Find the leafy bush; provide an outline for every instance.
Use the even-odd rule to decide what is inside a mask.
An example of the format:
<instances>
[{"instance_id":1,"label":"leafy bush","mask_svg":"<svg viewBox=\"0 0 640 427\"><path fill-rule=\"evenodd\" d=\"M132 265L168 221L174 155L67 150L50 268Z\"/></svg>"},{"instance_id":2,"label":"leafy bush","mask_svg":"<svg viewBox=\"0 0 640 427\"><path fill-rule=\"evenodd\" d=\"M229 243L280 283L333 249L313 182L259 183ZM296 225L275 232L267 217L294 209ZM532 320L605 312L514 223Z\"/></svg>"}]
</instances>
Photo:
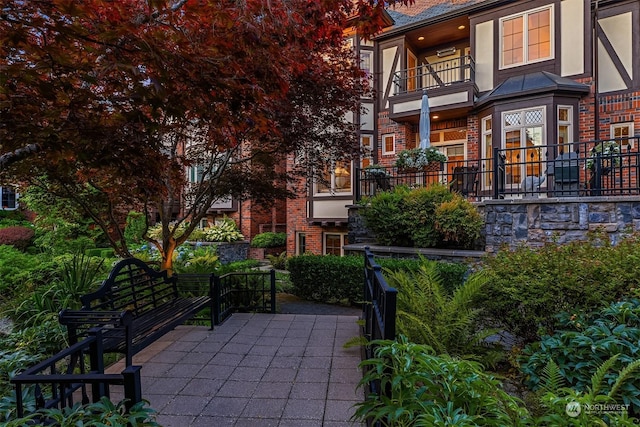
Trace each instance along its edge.
<instances>
[{"instance_id":1,"label":"leafy bush","mask_svg":"<svg viewBox=\"0 0 640 427\"><path fill-rule=\"evenodd\" d=\"M201 248L197 248L184 257L180 257L174 262L173 266L175 273L211 273L215 271L219 268L221 264L215 247L205 247Z\"/></svg>"},{"instance_id":2,"label":"leafy bush","mask_svg":"<svg viewBox=\"0 0 640 427\"><path fill-rule=\"evenodd\" d=\"M554 314L566 311L576 312L581 311L589 312L620 299L626 295L633 295L640 280L640 269L636 268L640 260L640 244L636 238L622 240L615 246L608 245L607 241L575 242L560 245L549 243L538 249L520 247L514 250L501 250L494 256L484 259L484 268L490 276L489 284L480 301L493 319L510 332L526 342L536 341L539 336L552 333L555 326Z\"/></svg>"},{"instance_id":3,"label":"leafy bush","mask_svg":"<svg viewBox=\"0 0 640 427\"><path fill-rule=\"evenodd\" d=\"M24 250L32 243L35 233L33 229L29 227L19 226L12 226L0 229L0 245L10 245L20 250Z\"/></svg>"},{"instance_id":4,"label":"leafy bush","mask_svg":"<svg viewBox=\"0 0 640 427\"><path fill-rule=\"evenodd\" d=\"M483 291L487 278L480 272L472 274L467 281L450 295L442 285L442 280L437 273L435 261L423 260L418 272L385 271L385 276L389 285L397 289L397 333L406 336L410 342L428 345L438 354L444 354L482 361L486 364L495 365L502 353L484 342L486 338L496 333L496 331L480 328L478 323L480 310L473 303L474 298Z\"/></svg>"},{"instance_id":5,"label":"leafy bush","mask_svg":"<svg viewBox=\"0 0 640 427\"><path fill-rule=\"evenodd\" d=\"M287 234L285 233L265 232L256 235L251 242L251 246L257 248L268 248L286 246Z\"/></svg>"},{"instance_id":6,"label":"leafy bush","mask_svg":"<svg viewBox=\"0 0 640 427\"><path fill-rule=\"evenodd\" d=\"M375 234L377 241L383 245L412 246L412 242L409 225L405 223L405 204L404 200L409 191L408 187L398 186L393 191L387 192L382 192L370 198L363 200L365 208L359 210L368 229Z\"/></svg>"},{"instance_id":7,"label":"leafy bush","mask_svg":"<svg viewBox=\"0 0 640 427\"><path fill-rule=\"evenodd\" d=\"M413 190L407 194L404 201L405 205L403 216L403 224L411 233L412 246L421 247L433 247L438 246L442 239L438 232L434 228L435 211L440 204L453 199L453 194L446 186L435 184L428 187L424 187Z\"/></svg>"},{"instance_id":8,"label":"leafy bush","mask_svg":"<svg viewBox=\"0 0 640 427\"><path fill-rule=\"evenodd\" d=\"M436 209L434 215L434 228L442 237L442 241L461 247L472 248L477 239L480 237L482 228L484 224L484 220L478 211L470 202L460 195L456 193L451 200L441 203Z\"/></svg>"},{"instance_id":9,"label":"leafy bush","mask_svg":"<svg viewBox=\"0 0 640 427\"><path fill-rule=\"evenodd\" d=\"M563 313L557 317L563 320L560 325L561 329L550 336L544 336L541 341L531 344L523 349L521 370L525 377L525 382L534 391L541 387L544 369L551 361L558 366L558 372L565 384L578 391L586 391L591 384L592 377L603 363L614 356L617 358L611 363L611 369L616 372L605 374L606 384L601 388L606 393L617 379L618 372L626 365L637 359L640 352L640 300L633 300L614 303L598 311L584 316L574 313ZM631 381L620 388L619 395L625 404L629 404L640 414L640 372L635 372Z\"/></svg>"},{"instance_id":10,"label":"leafy bush","mask_svg":"<svg viewBox=\"0 0 640 427\"><path fill-rule=\"evenodd\" d=\"M287 265L287 259L288 259L286 251L281 252L278 256L268 254L267 257L272 267L277 270L282 270L286 269Z\"/></svg>"},{"instance_id":11,"label":"leafy bush","mask_svg":"<svg viewBox=\"0 0 640 427\"><path fill-rule=\"evenodd\" d=\"M616 363L618 356L614 355L599 365L590 378L589 383L583 391L568 387L562 387L562 378L557 365L552 360L546 365L544 373L544 381L540 398L545 414L537 419L535 425L550 426L570 426L574 427L591 426L637 426L640 420L629 416L628 408L619 403L620 392L637 379L640 368L640 360L635 360L613 375L615 379L611 381L611 371ZM573 414L568 416L571 409Z\"/></svg>"},{"instance_id":12,"label":"leafy bush","mask_svg":"<svg viewBox=\"0 0 640 427\"><path fill-rule=\"evenodd\" d=\"M145 216L143 213L131 211L128 215L126 219L126 224L124 234L125 239L128 244L140 244L144 242L144 234L147 225Z\"/></svg>"},{"instance_id":13,"label":"leafy bush","mask_svg":"<svg viewBox=\"0 0 640 427\"><path fill-rule=\"evenodd\" d=\"M216 268L215 273L216 275L220 276L228 273L235 272L249 271L254 269L260 265L260 263L258 260L248 259L249 260L237 261L228 264L220 265Z\"/></svg>"},{"instance_id":14,"label":"leafy bush","mask_svg":"<svg viewBox=\"0 0 640 427\"><path fill-rule=\"evenodd\" d=\"M352 302L362 301L362 279L364 262L361 256L347 256L343 257L331 255L320 256L312 255L303 255L290 258L287 265L292 283L292 292L296 295L307 300L331 303L346 300Z\"/></svg>"},{"instance_id":15,"label":"leafy bush","mask_svg":"<svg viewBox=\"0 0 640 427\"><path fill-rule=\"evenodd\" d=\"M149 402L143 401L132 406L129 411L125 411L125 400L115 404L104 396L99 402L82 405L78 403L69 408L59 409L41 409L22 418L8 421L4 427L21 427L27 425L55 425L63 427L84 426L159 426L155 419L155 410L146 406Z\"/></svg>"},{"instance_id":16,"label":"leafy bush","mask_svg":"<svg viewBox=\"0 0 640 427\"><path fill-rule=\"evenodd\" d=\"M57 275L58 267L56 261L43 254L37 254L33 255L27 254L11 246L4 245L0 245L0 301L5 303L18 295L25 293L29 293L33 288L43 284L50 283Z\"/></svg>"},{"instance_id":17,"label":"leafy bush","mask_svg":"<svg viewBox=\"0 0 640 427\"><path fill-rule=\"evenodd\" d=\"M204 230L204 235L207 241L218 242L231 242L243 240L244 238L243 234L238 229L234 220L225 216L221 222L213 227Z\"/></svg>"},{"instance_id":18,"label":"leafy bush","mask_svg":"<svg viewBox=\"0 0 640 427\"><path fill-rule=\"evenodd\" d=\"M473 205L461 196L450 192L446 186L435 184L430 186L411 190L401 186L390 192L383 192L364 201L364 208L360 210L366 225L380 244L387 245L424 247L457 246L471 248L478 237L483 224L482 218Z\"/></svg>"},{"instance_id":19,"label":"leafy bush","mask_svg":"<svg viewBox=\"0 0 640 427\"><path fill-rule=\"evenodd\" d=\"M377 420L388 426L521 426L528 425L526 421L528 413L519 400L503 391L498 380L484 372L478 363L455 359L448 356L434 356L432 349L427 346L410 343L402 336L396 341L376 341L371 344L376 344L374 358L363 361L360 365L366 372L359 384L360 388L373 381L380 381L379 389L388 391L387 396L379 396L373 393L369 394L364 402L356 404L356 413L352 418L359 421L371 420L373 425Z\"/></svg>"},{"instance_id":20,"label":"leafy bush","mask_svg":"<svg viewBox=\"0 0 640 427\"><path fill-rule=\"evenodd\" d=\"M32 223L28 221L24 213L20 211L16 210L0 210L0 228L3 228L11 226L17 226L32 227Z\"/></svg>"}]
</instances>

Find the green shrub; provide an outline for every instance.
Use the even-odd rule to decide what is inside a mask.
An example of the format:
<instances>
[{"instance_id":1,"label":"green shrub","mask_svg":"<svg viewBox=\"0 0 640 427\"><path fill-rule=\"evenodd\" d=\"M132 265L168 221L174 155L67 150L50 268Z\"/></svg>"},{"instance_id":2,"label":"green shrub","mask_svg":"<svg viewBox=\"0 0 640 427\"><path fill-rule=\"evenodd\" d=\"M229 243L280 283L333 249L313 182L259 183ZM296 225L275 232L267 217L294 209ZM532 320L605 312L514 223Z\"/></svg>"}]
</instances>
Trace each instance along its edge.
<instances>
[{"instance_id":1,"label":"green shrub","mask_svg":"<svg viewBox=\"0 0 640 427\"><path fill-rule=\"evenodd\" d=\"M27 254L11 246L0 245L0 302L5 303L17 296L25 293L29 293L33 288L43 284L48 284L58 276L59 267L57 265L56 261L43 254Z\"/></svg>"},{"instance_id":2,"label":"green shrub","mask_svg":"<svg viewBox=\"0 0 640 427\"><path fill-rule=\"evenodd\" d=\"M412 246L421 247L435 247L441 244L442 238L434 227L435 212L438 206L442 203L451 200L454 194L445 186L436 184L413 190L406 195L404 203L403 223L411 234Z\"/></svg>"},{"instance_id":3,"label":"green shrub","mask_svg":"<svg viewBox=\"0 0 640 427\"><path fill-rule=\"evenodd\" d=\"M217 270L221 264L215 247L202 247L189 252L189 255L184 257L178 257L173 265L174 271L177 273L211 273Z\"/></svg>"},{"instance_id":4,"label":"green shrub","mask_svg":"<svg viewBox=\"0 0 640 427\"><path fill-rule=\"evenodd\" d=\"M251 246L257 248L268 248L286 246L287 234L285 233L265 232L255 235L251 242Z\"/></svg>"},{"instance_id":5,"label":"green shrub","mask_svg":"<svg viewBox=\"0 0 640 427\"><path fill-rule=\"evenodd\" d=\"M215 273L216 275L220 276L228 273L237 272L249 271L254 269L260 265L260 263L258 260L248 259L249 260L237 261L228 264L220 265L216 268Z\"/></svg>"},{"instance_id":6,"label":"green shrub","mask_svg":"<svg viewBox=\"0 0 640 427\"><path fill-rule=\"evenodd\" d=\"M401 186L390 192L382 192L375 196L364 201L364 207L360 211L367 227L375 236L378 242L383 245L429 247L451 246L472 248L482 229L483 219L474 206L461 196L451 192L445 185L436 184L412 190Z\"/></svg>"},{"instance_id":7,"label":"green shrub","mask_svg":"<svg viewBox=\"0 0 640 427\"><path fill-rule=\"evenodd\" d=\"M456 247L473 248L476 241L480 236L482 228L484 224L484 220L478 211L472 204L459 194L455 193L452 200L444 202L437 206L434 215L434 228L441 237L443 241Z\"/></svg>"},{"instance_id":8,"label":"green shrub","mask_svg":"<svg viewBox=\"0 0 640 427\"><path fill-rule=\"evenodd\" d=\"M352 419L359 421L371 420L373 425L377 420L386 426L497 426L502 427L527 425L528 413L519 400L502 390L500 382L483 371L480 364L447 356L435 356L429 347L408 342L402 335L397 341L375 341L375 357L364 361L360 365L366 371L358 386L363 387L370 382L378 380L380 389L388 391L386 397L370 393L364 402L356 404L356 412Z\"/></svg>"},{"instance_id":9,"label":"green shrub","mask_svg":"<svg viewBox=\"0 0 640 427\"><path fill-rule=\"evenodd\" d=\"M144 243L144 234L146 230L147 224L146 218L143 213L131 211L128 215L126 219L126 224L124 234L125 239L128 244L140 244Z\"/></svg>"},{"instance_id":10,"label":"green shrub","mask_svg":"<svg viewBox=\"0 0 640 427\"><path fill-rule=\"evenodd\" d=\"M287 265L287 259L288 259L286 251L284 251L278 255L277 256L268 254L267 257L272 267L277 270L282 270L286 269Z\"/></svg>"},{"instance_id":11,"label":"green shrub","mask_svg":"<svg viewBox=\"0 0 640 427\"><path fill-rule=\"evenodd\" d=\"M207 241L216 242L231 242L243 240L245 238L238 229L234 220L225 216L222 221L214 226L204 230L204 236Z\"/></svg>"},{"instance_id":12,"label":"green shrub","mask_svg":"<svg viewBox=\"0 0 640 427\"><path fill-rule=\"evenodd\" d=\"M13 419L4 424L5 427L20 427L28 425L54 425L63 427L80 426L160 426L155 420L155 410L145 406L149 403L145 401L135 404L126 412L124 400L116 404L112 403L107 397L103 397L99 402L87 404L77 403L71 407L60 409L41 409L20 419Z\"/></svg>"},{"instance_id":13,"label":"green shrub","mask_svg":"<svg viewBox=\"0 0 640 427\"><path fill-rule=\"evenodd\" d=\"M292 293L302 298L313 301L329 303L333 303L346 300L351 302L362 301L362 286L364 261L361 256L348 256L342 257L331 255L320 256L314 255L303 255L290 258L287 264L292 284Z\"/></svg>"},{"instance_id":14,"label":"green shrub","mask_svg":"<svg viewBox=\"0 0 640 427\"><path fill-rule=\"evenodd\" d=\"M575 242L560 245L549 243L538 249L522 247L513 250L503 249L494 256L485 258L483 267L491 277L481 302L493 320L525 342L533 342L543 335L552 333L555 325L555 314L565 311L594 311L627 295L632 295L640 282L640 269L636 268L640 260L640 244L636 238L622 240L615 246L608 245L607 241Z\"/></svg>"},{"instance_id":15,"label":"green shrub","mask_svg":"<svg viewBox=\"0 0 640 427\"><path fill-rule=\"evenodd\" d=\"M412 242L410 230L405 223L405 205L404 200L409 191L407 187L399 186L390 192L382 192L370 198L362 201L366 206L359 211L364 219L366 225L369 230L374 233L378 242L383 245L412 246Z\"/></svg>"},{"instance_id":16,"label":"green shrub","mask_svg":"<svg viewBox=\"0 0 640 427\"><path fill-rule=\"evenodd\" d=\"M18 249L23 251L32 243L35 233L32 227L18 226L12 226L4 228L0 228L0 245L10 245Z\"/></svg>"},{"instance_id":17,"label":"green shrub","mask_svg":"<svg viewBox=\"0 0 640 427\"><path fill-rule=\"evenodd\" d=\"M574 313L563 313L557 317L563 320L560 325L560 330L549 336L545 336L539 341L525 347L522 354L521 370L524 375L525 382L533 391L540 388L544 378L543 371L550 361L557 365L559 373L565 384L578 391L586 391L590 385L592 377L601 365L615 355L616 359L611 365L612 372L605 374L606 384L601 388L606 393L617 379L618 372L626 365L637 359L640 352L640 300L634 299L629 301L618 302L596 312L584 316ZM621 388L618 395L625 404L630 404L636 413L640 413L640 372L635 372L632 381Z\"/></svg>"}]
</instances>

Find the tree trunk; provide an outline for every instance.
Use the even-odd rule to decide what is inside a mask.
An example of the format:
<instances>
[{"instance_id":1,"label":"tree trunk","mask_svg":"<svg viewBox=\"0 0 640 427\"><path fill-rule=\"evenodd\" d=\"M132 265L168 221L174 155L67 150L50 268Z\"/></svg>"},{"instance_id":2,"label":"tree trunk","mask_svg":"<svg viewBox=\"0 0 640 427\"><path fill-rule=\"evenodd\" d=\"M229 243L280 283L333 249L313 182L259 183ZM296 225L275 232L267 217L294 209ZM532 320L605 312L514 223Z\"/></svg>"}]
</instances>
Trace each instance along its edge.
<instances>
[{"instance_id":1,"label":"tree trunk","mask_svg":"<svg viewBox=\"0 0 640 427\"><path fill-rule=\"evenodd\" d=\"M170 277L173 273L173 268L172 270L173 262L173 255L177 246L176 240L174 238L170 237L165 243L162 248L160 252L162 257L160 266L161 270L167 270Z\"/></svg>"}]
</instances>

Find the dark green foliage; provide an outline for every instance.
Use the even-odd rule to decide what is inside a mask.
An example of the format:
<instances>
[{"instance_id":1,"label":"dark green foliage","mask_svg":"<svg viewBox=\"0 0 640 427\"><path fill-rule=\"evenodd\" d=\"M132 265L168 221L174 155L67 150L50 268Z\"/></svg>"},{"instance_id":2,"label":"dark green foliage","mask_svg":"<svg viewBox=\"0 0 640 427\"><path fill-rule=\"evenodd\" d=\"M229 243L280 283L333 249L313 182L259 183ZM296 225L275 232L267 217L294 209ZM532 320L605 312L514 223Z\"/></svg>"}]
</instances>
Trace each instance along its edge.
<instances>
[{"instance_id":1,"label":"dark green foliage","mask_svg":"<svg viewBox=\"0 0 640 427\"><path fill-rule=\"evenodd\" d=\"M8 226L10 227L0 228L0 245L9 245L23 251L32 243L35 234L32 227L18 226Z\"/></svg>"},{"instance_id":2,"label":"dark green foliage","mask_svg":"<svg viewBox=\"0 0 640 427\"><path fill-rule=\"evenodd\" d=\"M287 262L287 269L291 272L292 293L306 299L321 302L330 302L347 299L352 302L361 302L363 295L363 277L364 259L360 256L352 256L340 257L334 256L303 255L289 258ZM463 283L468 269L464 264L459 264L443 262L436 262L434 266L435 270L442 281L442 287L451 292ZM424 261L417 259L400 259L382 258L375 261L384 269L390 271L418 271Z\"/></svg>"},{"instance_id":3,"label":"dark green foliage","mask_svg":"<svg viewBox=\"0 0 640 427\"><path fill-rule=\"evenodd\" d=\"M146 219L144 214L139 212L133 212L133 211L128 214L126 221L126 225L124 235L127 244L141 244L145 242L143 238L147 228Z\"/></svg>"},{"instance_id":4,"label":"dark green foliage","mask_svg":"<svg viewBox=\"0 0 640 427\"><path fill-rule=\"evenodd\" d=\"M296 295L307 300L330 303L346 300L350 302L362 301L364 259L360 256L348 256L342 257L331 255L322 256L310 255L303 255L290 258L287 265L292 283L292 292Z\"/></svg>"},{"instance_id":5,"label":"dark green foliage","mask_svg":"<svg viewBox=\"0 0 640 427\"><path fill-rule=\"evenodd\" d=\"M442 236L434 229L435 212L438 206L442 203L451 200L453 195L446 186L440 185L433 185L413 190L407 194L404 201L405 207L403 214L403 223L411 234L412 246L421 247L436 247L442 242Z\"/></svg>"},{"instance_id":6,"label":"dark green foliage","mask_svg":"<svg viewBox=\"0 0 640 427\"><path fill-rule=\"evenodd\" d=\"M640 300L633 299L628 301L618 302L596 312L583 316L571 312L563 313L558 317L563 320L554 334L545 336L540 341L529 345L522 351L521 370L525 377L526 384L535 391L546 384L544 370L551 360L556 364L565 384L578 391L585 391L590 386L592 377L601 365L613 356L617 356L611 367L611 372L606 373L603 391L608 392L622 368L637 359L640 354ZM633 380L622 385L618 393L623 403L632 405L636 413L640 413L640 372L635 372Z\"/></svg>"},{"instance_id":7,"label":"dark green foliage","mask_svg":"<svg viewBox=\"0 0 640 427\"><path fill-rule=\"evenodd\" d=\"M265 232L256 235L251 241L251 246L257 248L269 248L276 247L285 246L287 237L286 233Z\"/></svg>"},{"instance_id":8,"label":"dark green foliage","mask_svg":"<svg viewBox=\"0 0 640 427\"><path fill-rule=\"evenodd\" d=\"M406 187L399 186L390 192L382 192L375 196L365 201L365 208L360 210L368 229L375 234L377 241L383 245L412 246L412 242L410 230L405 223L405 214L406 208L404 200L409 191Z\"/></svg>"},{"instance_id":9,"label":"dark green foliage","mask_svg":"<svg viewBox=\"0 0 640 427\"><path fill-rule=\"evenodd\" d=\"M277 270L282 270L286 269L287 263L287 259L288 259L286 251L281 252L278 256L272 255L267 254L267 258L271 264L272 267Z\"/></svg>"},{"instance_id":10,"label":"dark green foliage","mask_svg":"<svg viewBox=\"0 0 640 427\"><path fill-rule=\"evenodd\" d=\"M253 260L249 259L249 260L238 261L218 266L215 271L215 274L219 276L229 273L239 271L249 271L254 269L260 265L260 262L257 260Z\"/></svg>"},{"instance_id":11,"label":"dark green foliage","mask_svg":"<svg viewBox=\"0 0 640 427\"><path fill-rule=\"evenodd\" d=\"M155 420L155 410L145 406L149 403L144 401L132 406L129 411L125 411L124 401L114 404L108 398L104 397L98 402L83 405L78 403L69 408L59 409L41 409L20 419L13 419L6 423L4 427L21 427L27 425L53 425L66 427L75 426L149 426L160 426Z\"/></svg>"},{"instance_id":12,"label":"dark green foliage","mask_svg":"<svg viewBox=\"0 0 640 427\"><path fill-rule=\"evenodd\" d=\"M18 295L29 292L37 286L48 283L57 276L58 267L54 261L49 257L42 254L36 254L32 255L22 252L11 246L2 245L0 248L0 302L5 303Z\"/></svg>"},{"instance_id":13,"label":"dark green foliage","mask_svg":"<svg viewBox=\"0 0 640 427\"><path fill-rule=\"evenodd\" d=\"M25 215L21 212L17 210L11 210L13 211L5 210L0 210L0 228L3 228L11 226L18 226L31 227L33 224L27 220Z\"/></svg>"},{"instance_id":14,"label":"dark green foliage","mask_svg":"<svg viewBox=\"0 0 640 427\"><path fill-rule=\"evenodd\" d=\"M616 246L611 246L606 241L576 242L560 245L549 243L538 249L520 247L514 250L501 250L494 256L485 258L484 268L490 276L489 284L480 301L493 319L506 329L526 342L536 341L540 336L553 332L555 324L554 314L566 311L593 311L626 295L632 295L640 280L640 245L636 237L619 242Z\"/></svg>"},{"instance_id":15,"label":"dark green foliage","mask_svg":"<svg viewBox=\"0 0 640 427\"><path fill-rule=\"evenodd\" d=\"M444 202L437 206L434 215L434 227L437 232L445 243L458 247L473 248L476 241L480 236L484 221L478 210L461 195L454 193L453 198L449 201Z\"/></svg>"},{"instance_id":16,"label":"dark green foliage","mask_svg":"<svg viewBox=\"0 0 640 427\"><path fill-rule=\"evenodd\" d=\"M390 192L383 192L365 201L365 207L360 210L366 225L380 244L395 246L438 247L451 246L471 248L478 237L483 223L482 218L473 205L459 195L450 192L445 185L432 185L428 187L411 190L401 186Z\"/></svg>"},{"instance_id":17,"label":"dark green foliage","mask_svg":"<svg viewBox=\"0 0 640 427\"><path fill-rule=\"evenodd\" d=\"M356 412L352 419L360 421L380 421L385 426L497 426L502 427L527 425L528 412L517 398L511 396L502 389L499 381L483 371L480 364L447 356L434 356L431 347L408 342L401 335L397 341L378 341L371 343L377 345L374 358L363 361L360 365L366 371L360 383L361 388L371 381L380 381L380 388L389 391L385 397L370 393L364 402L356 404Z\"/></svg>"}]
</instances>

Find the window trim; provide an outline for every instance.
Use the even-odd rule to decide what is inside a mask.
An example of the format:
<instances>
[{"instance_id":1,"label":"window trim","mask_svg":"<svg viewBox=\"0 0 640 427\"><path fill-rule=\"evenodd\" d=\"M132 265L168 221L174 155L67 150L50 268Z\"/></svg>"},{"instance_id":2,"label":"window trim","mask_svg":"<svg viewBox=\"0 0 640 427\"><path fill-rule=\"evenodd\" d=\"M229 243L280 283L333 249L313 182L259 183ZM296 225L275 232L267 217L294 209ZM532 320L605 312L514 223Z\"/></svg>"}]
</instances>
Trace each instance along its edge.
<instances>
[{"instance_id":1,"label":"window trim","mask_svg":"<svg viewBox=\"0 0 640 427\"><path fill-rule=\"evenodd\" d=\"M634 127L634 122L620 122L618 123L614 123L610 124L610 139L615 139L615 129L618 128L628 127L629 131L629 135L628 140L631 148L634 148L635 143L635 139L633 139L635 130ZM625 137L620 137L623 139Z\"/></svg>"},{"instance_id":2,"label":"window trim","mask_svg":"<svg viewBox=\"0 0 640 427\"><path fill-rule=\"evenodd\" d=\"M336 171L339 166L335 166L337 162L332 162L331 170L329 178L329 186L327 187L327 191L321 191L320 188L321 183L317 180L313 183L314 197L348 196L353 194L354 190L354 180L353 178L355 165L353 161L349 161L345 160L344 163L349 165L348 174L348 178L349 185L346 191L341 191L336 184Z\"/></svg>"},{"instance_id":3,"label":"window trim","mask_svg":"<svg viewBox=\"0 0 640 427\"><path fill-rule=\"evenodd\" d=\"M19 207L18 198L19 200L19 194L16 190L16 189L10 186L0 186L0 199L1 201L4 197L4 189L7 188L11 189L13 193L13 207L10 207L0 206L0 210L6 211L10 211L17 210Z\"/></svg>"},{"instance_id":4,"label":"window trim","mask_svg":"<svg viewBox=\"0 0 640 427\"><path fill-rule=\"evenodd\" d=\"M381 151L383 156L395 155L396 151L396 141L395 134L391 133L387 133L382 135ZM387 151L386 148L386 138L389 138L388 137L392 138L393 147L392 151Z\"/></svg>"},{"instance_id":5,"label":"window trim","mask_svg":"<svg viewBox=\"0 0 640 427\"><path fill-rule=\"evenodd\" d=\"M340 245L340 256L344 256L344 245L346 244L346 240L348 233L344 232L323 232L322 239L322 254L325 255L330 255L327 251L327 236L332 235L339 235L341 244Z\"/></svg>"},{"instance_id":6,"label":"window trim","mask_svg":"<svg viewBox=\"0 0 640 427\"><path fill-rule=\"evenodd\" d=\"M296 255L303 255L307 250L307 244L306 242L307 236L306 232L302 231L297 231L295 234L295 251ZM304 251L301 251L301 246L300 242L301 238L304 238L305 242L304 247Z\"/></svg>"},{"instance_id":7,"label":"window trim","mask_svg":"<svg viewBox=\"0 0 640 427\"><path fill-rule=\"evenodd\" d=\"M573 135L574 131L574 127L573 118L574 110L573 106L569 105L558 105L556 112L557 116L556 131L556 143L559 147L568 145L575 141ZM567 126L568 130L568 141L563 141L561 144L559 140L560 134L560 126ZM568 109L568 120L564 121L560 120L560 109Z\"/></svg>"},{"instance_id":8,"label":"window trim","mask_svg":"<svg viewBox=\"0 0 640 427\"><path fill-rule=\"evenodd\" d=\"M555 28L554 21L555 11L554 4L547 5L499 18L499 39L498 43L499 63L499 70L504 70L551 60L555 58L555 41L554 37L555 33ZM528 22L527 18L530 14L539 12L548 8L550 12L550 53L548 57L538 59L530 61L528 59ZM503 49L503 34L504 22L511 19L514 19L521 16L523 17L523 62L506 65L504 64Z\"/></svg>"},{"instance_id":9,"label":"window trim","mask_svg":"<svg viewBox=\"0 0 640 427\"><path fill-rule=\"evenodd\" d=\"M490 114L481 118L481 153L480 158L484 160L488 165L484 164L483 170L493 170L493 151L494 147L493 128L493 115ZM483 173L482 186L483 190L488 190L492 189L492 177L493 173L489 173L487 174ZM490 137L491 143L490 151L487 157L487 137ZM492 127L488 128L487 125L490 121Z\"/></svg>"}]
</instances>

